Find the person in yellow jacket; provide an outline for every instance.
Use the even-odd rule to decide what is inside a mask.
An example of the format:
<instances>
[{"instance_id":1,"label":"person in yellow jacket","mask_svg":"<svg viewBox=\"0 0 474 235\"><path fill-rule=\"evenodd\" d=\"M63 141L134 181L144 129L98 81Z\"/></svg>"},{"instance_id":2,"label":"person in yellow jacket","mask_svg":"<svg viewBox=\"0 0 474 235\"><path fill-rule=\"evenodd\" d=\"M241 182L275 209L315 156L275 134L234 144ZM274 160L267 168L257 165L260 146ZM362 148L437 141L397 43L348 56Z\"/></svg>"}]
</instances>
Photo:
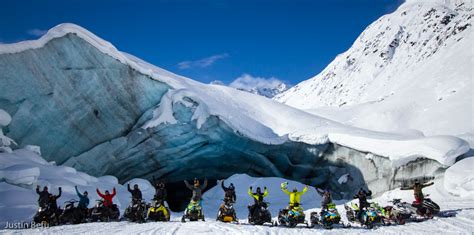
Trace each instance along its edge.
<instances>
[{"instance_id":1,"label":"person in yellow jacket","mask_svg":"<svg viewBox=\"0 0 474 235\"><path fill-rule=\"evenodd\" d=\"M262 193L260 187L257 187L256 193L253 193L252 187L251 186L248 190L248 194L254 199L254 204L248 207L249 209L250 215L253 216L254 212L258 205L262 204L265 196L266 197L268 195L268 191L266 187L264 187L264 192Z\"/></svg>"},{"instance_id":2,"label":"person in yellow jacket","mask_svg":"<svg viewBox=\"0 0 474 235\"><path fill-rule=\"evenodd\" d=\"M287 188L288 182L285 182L281 184L281 189L282 191L290 196L289 208L290 210L294 208L299 209L297 210L302 210L302 208L300 206L301 196L307 192L309 187L306 185L301 192L298 192L297 188L295 187L291 193Z\"/></svg>"}]
</instances>

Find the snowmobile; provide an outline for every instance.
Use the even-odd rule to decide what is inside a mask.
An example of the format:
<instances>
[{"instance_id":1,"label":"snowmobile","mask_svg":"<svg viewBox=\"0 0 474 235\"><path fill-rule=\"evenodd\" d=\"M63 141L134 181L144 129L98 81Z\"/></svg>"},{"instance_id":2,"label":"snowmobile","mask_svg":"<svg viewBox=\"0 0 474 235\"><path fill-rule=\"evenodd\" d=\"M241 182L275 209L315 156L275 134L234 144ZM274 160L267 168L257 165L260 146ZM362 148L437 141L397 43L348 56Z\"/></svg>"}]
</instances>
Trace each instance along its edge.
<instances>
[{"instance_id":1,"label":"snowmobile","mask_svg":"<svg viewBox=\"0 0 474 235\"><path fill-rule=\"evenodd\" d=\"M374 227L375 224L382 221L380 217L380 212L379 212L374 208L370 207L366 209L363 209L363 210L360 217L358 217L359 212L359 208L357 204L351 202L351 206L345 205L344 206L346 210L346 216L349 222L357 222L369 229Z\"/></svg>"},{"instance_id":2,"label":"snowmobile","mask_svg":"<svg viewBox=\"0 0 474 235\"><path fill-rule=\"evenodd\" d=\"M126 209L124 213L124 218L132 222L138 222L140 223L145 222L147 209L147 206L144 200L138 199L132 199L129 206Z\"/></svg>"},{"instance_id":3,"label":"snowmobile","mask_svg":"<svg viewBox=\"0 0 474 235\"><path fill-rule=\"evenodd\" d=\"M46 226L53 226L59 224L58 218L58 214L60 210L55 210L51 209L49 204L41 204L38 209L38 210L33 219L33 221L37 224L42 224Z\"/></svg>"},{"instance_id":4,"label":"snowmobile","mask_svg":"<svg viewBox=\"0 0 474 235\"><path fill-rule=\"evenodd\" d=\"M224 200L223 206L222 204L220 208L219 208L216 220L218 221L225 222L237 222L238 224L238 221L235 210L233 206L233 203L229 200Z\"/></svg>"},{"instance_id":5,"label":"snowmobile","mask_svg":"<svg viewBox=\"0 0 474 235\"><path fill-rule=\"evenodd\" d=\"M430 218L431 218L435 215L439 214L440 210L440 209L439 205L434 202L429 198L428 199L429 194L426 194L422 204L418 209L420 213L419 214L426 216Z\"/></svg>"},{"instance_id":6,"label":"snowmobile","mask_svg":"<svg viewBox=\"0 0 474 235\"><path fill-rule=\"evenodd\" d=\"M327 229L332 229L334 225L341 224L343 228L350 227L350 224L345 224L341 222L341 217L334 203L330 203L329 205L328 203L328 209L326 210L323 209L319 214L316 212L312 212L310 216L310 227L314 227L318 224Z\"/></svg>"},{"instance_id":7,"label":"snowmobile","mask_svg":"<svg viewBox=\"0 0 474 235\"><path fill-rule=\"evenodd\" d=\"M79 208L74 205L79 201L73 199L65 202L65 206L63 211L59 217L59 222L62 224L77 224L81 223L85 221L87 216L87 209Z\"/></svg>"},{"instance_id":8,"label":"snowmobile","mask_svg":"<svg viewBox=\"0 0 474 235\"><path fill-rule=\"evenodd\" d=\"M385 217L384 219L386 224L389 225L392 223L395 223L401 225L405 224L407 220L410 220L412 216L416 211L416 209L412 205L405 202L401 202L401 199L394 199L390 201L393 205L394 206L386 206L384 207L385 211Z\"/></svg>"},{"instance_id":9,"label":"snowmobile","mask_svg":"<svg viewBox=\"0 0 474 235\"><path fill-rule=\"evenodd\" d=\"M308 222L305 219L305 215L302 208L301 209L300 205L297 205L293 206L288 208L290 209L283 209L279 211L278 220L279 224L282 225L289 227L295 227L299 224L305 224L308 228L309 226Z\"/></svg>"},{"instance_id":10,"label":"snowmobile","mask_svg":"<svg viewBox=\"0 0 474 235\"><path fill-rule=\"evenodd\" d=\"M110 207L105 207L103 204L104 200L96 200L96 205L92 208L90 216L90 220L93 222L99 221L103 222L107 222L113 220L119 221L120 212L116 205L117 204L114 204Z\"/></svg>"},{"instance_id":11,"label":"snowmobile","mask_svg":"<svg viewBox=\"0 0 474 235\"><path fill-rule=\"evenodd\" d=\"M147 219L149 221L170 221L170 210L166 207L165 206L163 202L159 200L152 200L152 201L149 207Z\"/></svg>"},{"instance_id":12,"label":"snowmobile","mask_svg":"<svg viewBox=\"0 0 474 235\"><path fill-rule=\"evenodd\" d=\"M252 215L250 210L251 206L248 207L249 211L248 221L250 224L257 225L262 225L266 223L269 223L273 225L273 223L270 211L268 209L268 203L266 202L259 202L255 207L255 208Z\"/></svg>"},{"instance_id":13,"label":"snowmobile","mask_svg":"<svg viewBox=\"0 0 474 235\"><path fill-rule=\"evenodd\" d=\"M186 222L186 219L189 219L189 221L197 221L200 219L203 221L205 221L204 215L202 211L202 208L199 201L197 201L191 200L191 201L187 207L183 216L182 217L181 222Z\"/></svg>"}]
</instances>

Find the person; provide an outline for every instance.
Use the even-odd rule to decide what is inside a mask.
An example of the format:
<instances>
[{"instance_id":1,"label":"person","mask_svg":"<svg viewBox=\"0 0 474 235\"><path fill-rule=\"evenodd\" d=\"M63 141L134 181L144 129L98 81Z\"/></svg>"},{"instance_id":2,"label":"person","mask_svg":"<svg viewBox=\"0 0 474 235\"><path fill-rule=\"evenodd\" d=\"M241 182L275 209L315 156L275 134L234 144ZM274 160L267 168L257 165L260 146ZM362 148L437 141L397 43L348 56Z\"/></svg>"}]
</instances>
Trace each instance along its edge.
<instances>
[{"instance_id":1,"label":"person","mask_svg":"<svg viewBox=\"0 0 474 235\"><path fill-rule=\"evenodd\" d=\"M127 189L132 195L132 201L136 202L142 200L142 195L141 191L136 183L135 185L134 183L133 190L130 188L130 184L127 184Z\"/></svg>"},{"instance_id":2,"label":"person","mask_svg":"<svg viewBox=\"0 0 474 235\"><path fill-rule=\"evenodd\" d=\"M369 204L367 200L367 197L369 197L373 194L372 193L370 190L366 191L361 188L358 192L353 198L359 200L359 208L361 212L362 210L363 209L369 207Z\"/></svg>"},{"instance_id":3,"label":"person","mask_svg":"<svg viewBox=\"0 0 474 235\"><path fill-rule=\"evenodd\" d=\"M366 191L361 188L360 189L356 195L352 198L360 200L359 201L359 209L357 215L357 216L361 222L362 218L363 210L370 206L368 200L367 202L367 197L369 197L373 194L372 193L370 190Z\"/></svg>"},{"instance_id":4,"label":"person","mask_svg":"<svg viewBox=\"0 0 474 235\"><path fill-rule=\"evenodd\" d=\"M401 187L401 190L414 190L415 203L413 204L417 205L421 205L422 204L424 199L424 195L422 191L423 188L430 186L434 184L434 182L423 184L420 183L419 180L415 180L414 185L410 186Z\"/></svg>"},{"instance_id":5,"label":"person","mask_svg":"<svg viewBox=\"0 0 474 235\"><path fill-rule=\"evenodd\" d=\"M190 185L188 181L184 180L185 185L188 189L192 190L192 197L190 203L189 203L187 208L184 213L182 220L183 222L185 217L185 216L188 212L188 208L193 208L196 203L200 209L202 206L201 200L202 198L202 191L206 188L208 184L208 180L206 179L204 180L204 184L200 186L200 183L198 179L194 179L194 184ZM199 212L199 218L200 216L204 222L204 216L201 209Z\"/></svg>"},{"instance_id":6,"label":"person","mask_svg":"<svg viewBox=\"0 0 474 235\"><path fill-rule=\"evenodd\" d=\"M321 202L321 206L322 210L328 210L328 204L332 203L332 197L330 191L327 189L323 190L319 188L315 187L316 190L318 194L322 197Z\"/></svg>"},{"instance_id":7,"label":"person","mask_svg":"<svg viewBox=\"0 0 474 235\"><path fill-rule=\"evenodd\" d=\"M250 217L252 217L257 206L261 204L266 196L268 196L269 193L267 187L264 187L264 191L263 194L260 187L257 187L256 192L257 193L253 193L253 190L251 185L248 190L248 195L252 197L254 200L254 204L250 206L249 207Z\"/></svg>"},{"instance_id":8,"label":"person","mask_svg":"<svg viewBox=\"0 0 474 235\"><path fill-rule=\"evenodd\" d=\"M113 205L113 198L116 194L116 190L114 186L113 191L111 195L108 190L105 191L105 195L101 193L99 189L97 187L96 191L98 195L102 198L103 198L104 202L103 203L104 207L112 207Z\"/></svg>"},{"instance_id":9,"label":"person","mask_svg":"<svg viewBox=\"0 0 474 235\"><path fill-rule=\"evenodd\" d=\"M224 180L221 181L221 186L225 193L224 197L224 201L228 200L231 203L235 203L236 201L236 197L235 188L232 182L229 186L230 187L225 187L224 182Z\"/></svg>"},{"instance_id":10,"label":"person","mask_svg":"<svg viewBox=\"0 0 474 235\"><path fill-rule=\"evenodd\" d=\"M89 204L88 192L86 190L82 195L79 191L77 186L75 186L76 193L79 198L78 208L87 209Z\"/></svg>"},{"instance_id":11,"label":"person","mask_svg":"<svg viewBox=\"0 0 474 235\"><path fill-rule=\"evenodd\" d=\"M52 211L58 211L59 207L58 209L57 203L57 199L61 197L62 192L62 188L60 187L57 189L59 190L59 194L57 195L49 194L49 206Z\"/></svg>"},{"instance_id":12,"label":"person","mask_svg":"<svg viewBox=\"0 0 474 235\"><path fill-rule=\"evenodd\" d=\"M153 184L155 188L155 194L153 200L159 201L161 204L162 205L164 206L164 201L166 200L167 196L167 191L165 187L165 184L161 181L157 181L153 175Z\"/></svg>"},{"instance_id":13,"label":"person","mask_svg":"<svg viewBox=\"0 0 474 235\"><path fill-rule=\"evenodd\" d=\"M301 197L304 194L308 191L309 187L306 185L301 192L298 192L297 188L295 187L291 193L287 188L288 183L286 182L285 182L281 184L281 190L288 195L289 195L290 199L288 210L296 209L302 211L302 209L300 205Z\"/></svg>"},{"instance_id":14,"label":"person","mask_svg":"<svg viewBox=\"0 0 474 235\"><path fill-rule=\"evenodd\" d=\"M199 203L201 206L202 192L208 185L208 181L206 178L203 185L200 185L200 184L199 180L196 179L195 178L193 186L192 184L191 186L187 180L184 180L184 182L187 188L191 190L192 190L192 200Z\"/></svg>"},{"instance_id":15,"label":"person","mask_svg":"<svg viewBox=\"0 0 474 235\"><path fill-rule=\"evenodd\" d=\"M42 207L47 206L49 202L49 197L50 193L48 191L48 187L46 186L43 187L43 191L40 191L40 187L38 184L36 188L36 192L39 196L38 201L39 206Z\"/></svg>"}]
</instances>

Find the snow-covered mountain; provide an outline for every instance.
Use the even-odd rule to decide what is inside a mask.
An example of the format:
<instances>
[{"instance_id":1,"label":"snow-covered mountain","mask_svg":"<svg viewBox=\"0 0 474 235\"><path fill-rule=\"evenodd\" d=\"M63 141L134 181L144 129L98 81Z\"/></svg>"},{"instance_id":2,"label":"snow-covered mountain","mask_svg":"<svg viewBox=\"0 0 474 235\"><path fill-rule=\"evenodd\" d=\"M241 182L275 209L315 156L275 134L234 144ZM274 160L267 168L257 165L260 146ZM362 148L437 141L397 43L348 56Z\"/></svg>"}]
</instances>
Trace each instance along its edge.
<instances>
[{"instance_id":1,"label":"snow-covered mountain","mask_svg":"<svg viewBox=\"0 0 474 235\"><path fill-rule=\"evenodd\" d=\"M289 89L288 85L284 83L280 83L275 87L256 87L248 90L241 88L236 88L243 91L246 91L251 93L269 98L272 98L284 92Z\"/></svg>"},{"instance_id":2,"label":"snow-covered mountain","mask_svg":"<svg viewBox=\"0 0 474 235\"><path fill-rule=\"evenodd\" d=\"M238 86L236 85L232 86L232 83L230 86L235 88L239 90L250 92L250 93L262 96L269 98L272 98L286 91L290 88L286 83L279 81L276 82L271 84L268 84L268 86L256 86L249 88L245 86Z\"/></svg>"},{"instance_id":3,"label":"snow-covered mountain","mask_svg":"<svg viewBox=\"0 0 474 235\"><path fill-rule=\"evenodd\" d=\"M231 82L228 86L239 90L249 92L253 94L264 96L268 98L272 98L288 90L291 86L284 82L278 79L273 77L269 78L255 77L248 74L244 74ZM216 80L209 83L215 85L226 85L222 81Z\"/></svg>"},{"instance_id":4,"label":"snow-covered mountain","mask_svg":"<svg viewBox=\"0 0 474 235\"><path fill-rule=\"evenodd\" d=\"M185 197L179 193L185 191L181 180L195 178L207 178L214 182L238 173L243 173L259 177L279 177L298 181L306 184L328 186L335 190L334 198L348 197L361 187L370 187L376 194L400 186L401 181L428 175L439 175L470 147L464 140L450 136L423 136L416 133L384 133L355 128L296 109L267 98L219 85L206 85L166 71L118 50L112 45L77 25L63 24L50 30L40 40L0 45L0 108L11 114L11 122L4 132L21 146L32 144L40 146L43 158L95 176L115 175L121 183L134 178L149 178L156 176L168 181L171 188L170 205L177 210L186 204ZM337 179L349 173L354 180L351 184L341 184ZM5 170L6 166L0 160L0 170Z\"/></svg>"},{"instance_id":5,"label":"snow-covered mountain","mask_svg":"<svg viewBox=\"0 0 474 235\"><path fill-rule=\"evenodd\" d=\"M372 130L405 132L411 129L417 129L428 135L439 134L453 134L472 141L474 129L473 73L474 64L473 55L474 41L472 24L473 2L457 0L408 0L393 13L383 16L366 28L347 51L339 55L318 75L297 85L276 97L275 100L347 124Z\"/></svg>"}]
</instances>

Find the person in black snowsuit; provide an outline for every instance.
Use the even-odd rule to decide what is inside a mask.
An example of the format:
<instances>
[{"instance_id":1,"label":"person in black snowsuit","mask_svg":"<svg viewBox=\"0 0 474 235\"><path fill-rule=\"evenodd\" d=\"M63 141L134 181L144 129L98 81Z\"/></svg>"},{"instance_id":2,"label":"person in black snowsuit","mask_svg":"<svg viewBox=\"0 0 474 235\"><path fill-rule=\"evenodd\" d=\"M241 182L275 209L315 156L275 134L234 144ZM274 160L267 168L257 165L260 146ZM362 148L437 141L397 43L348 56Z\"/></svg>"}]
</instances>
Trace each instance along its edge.
<instances>
[{"instance_id":1,"label":"person in black snowsuit","mask_svg":"<svg viewBox=\"0 0 474 235\"><path fill-rule=\"evenodd\" d=\"M236 197L235 188L232 182L229 186L230 187L225 187L224 182L224 180L221 181L221 186L225 193L224 197L224 201L228 201L232 203L235 203L236 201Z\"/></svg>"},{"instance_id":2,"label":"person in black snowsuit","mask_svg":"<svg viewBox=\"0 0 474 235\"><path fill-rule=\"evenodd\" d=\"M40 187L41 186L37 185L36 190L36 192L39 196L38 200L38 204L40 207L44 207L48 205L49 203L49 199L50 193L48 191L48 187L46 186L44 186L43 191L40 191Z\"/></svg>"},{"instance_id":3,"label":"person in black snowsuit","mask_svg":"<svg viewBox=\"0 0 474 235\"><path fill-rule=\"evenodd\" d=\"M133 202L137 202L141 200L142 200L142 194L137 184L134 184L133 189L133 191L130 187L130 184L128 184L127 187L128 191L132 194L132 200Z\"/></svg>"},{"instance_id":4,"label":"person in black snowsuit","mask_svg":"<svg viewBox=\"0 0 474 235\"><path fill-rule=\"evenodd\" d=\"M153 184L155 188L155 194L153 200L159 201L163 206L165 201L167 197L167 190L166 190L164 182L160 181L157 181L153 175Z\"/></svg>"},{"instance_id":5,"label":"person in black snowsuit","mask_svg":"<svg viewBox=\"0 0 474 235\"><path fill-rule=\"evenodd\" d=\"M62 192L62 188L60 187L57 189L59 190L59 194L58 195L54 195L50 193L48 196L48 200L49 212L51 215L55 215L55 218L58 219L60 214L61 214L61 210L60 209L57 205L57 199L61 197Z\"/></svg>"},{"instance_id":6,"label":"person in black snowsuit","mask_svg":"<svg viewBox=\"0 0 474 235\"><path fill-rule=\"evenodd\" d=\"M368 201L367 202L367 197L369 197L373 194L372 193L370 190L366 191L361 188L358 193L354 196L354 199L359 199L359 208L358 215L359 221L362 217L362 214L363 210L367 208L370 205Z\"/></svg>"},{"instance_id":7,"label":"person in black snowsuit","mask_svg":"<svg viewBox=\"0 0 474 235\"><path fill-rule=\"evenodd\" d=\"M257 192L253 193L253 189L250 185L248 192L248 195L252 197L254 200L254 204L248 206L249 212L250 217L252 217L257 207L263 203L265 203L264 200L265 197L269 194L268 191L267 187L264 187L264 192L262 192L260 187L257 187L256 191Z\"/></svg>"},{"instance_id":8,"label":"person in black snowsuit","mask_svg":"<svg viewBox=\"0 0 474 235\"><path fill-rule=\"evenodd\" d=\"M321 206L322 210L328 210L328 204L332 203L332 197L330 191L327 189L323 190L316 187L315 188L317 192L322 198L321 202Z\"/></svg>"}]
</instances>

